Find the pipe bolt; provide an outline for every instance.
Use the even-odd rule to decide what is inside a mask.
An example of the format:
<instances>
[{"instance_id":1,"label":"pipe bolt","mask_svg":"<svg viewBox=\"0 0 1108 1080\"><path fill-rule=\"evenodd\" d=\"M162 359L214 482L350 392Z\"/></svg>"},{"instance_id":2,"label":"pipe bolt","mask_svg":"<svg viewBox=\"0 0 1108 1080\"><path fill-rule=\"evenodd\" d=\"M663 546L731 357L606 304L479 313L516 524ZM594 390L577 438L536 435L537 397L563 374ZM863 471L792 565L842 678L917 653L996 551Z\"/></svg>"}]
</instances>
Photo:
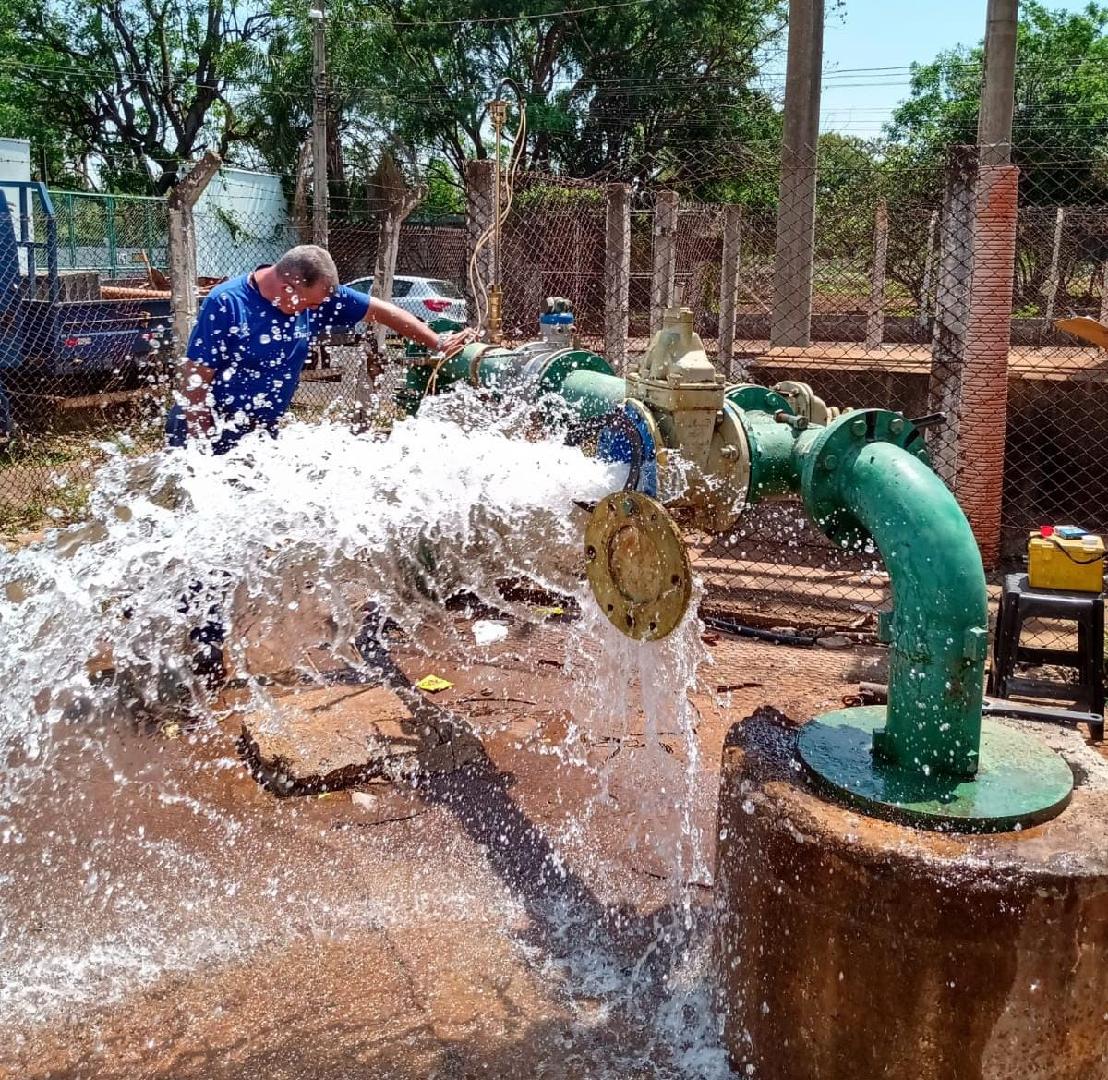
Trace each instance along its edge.
<instances>
[{"instance_id":1,"label":"pipe bolt","mask_svg":"<svg viewBox=\"0 0 1108 1080\"><path fill-rule=\"evenodd\" d=\"M828 472L833 471L838 467L839 461L838 457L833 454L828 454L822 460L822 465Z\"/></svg>"},{"instance_id":2,"label":"pipe bolt","mask_svg":"<svg viewBox=\"0 0 1108 1080\"><path fill-rule=\"evenodd\" d=\"M866 433L866 423L864 419L860 418L853 421L850 426L851 433L857 437L863 437Z\"/></svg>"},{"instance_id":3,"label":"pipe bolt","mask_svg":"<svg viewBox=\"0 0 1108 1080\"><path fill-rule=\"evenodd\" d=\"M890 433L894 435L900 435L904 429L904 419L897 417L891 420L889 426Z\"/></svg>"}]
</instances>

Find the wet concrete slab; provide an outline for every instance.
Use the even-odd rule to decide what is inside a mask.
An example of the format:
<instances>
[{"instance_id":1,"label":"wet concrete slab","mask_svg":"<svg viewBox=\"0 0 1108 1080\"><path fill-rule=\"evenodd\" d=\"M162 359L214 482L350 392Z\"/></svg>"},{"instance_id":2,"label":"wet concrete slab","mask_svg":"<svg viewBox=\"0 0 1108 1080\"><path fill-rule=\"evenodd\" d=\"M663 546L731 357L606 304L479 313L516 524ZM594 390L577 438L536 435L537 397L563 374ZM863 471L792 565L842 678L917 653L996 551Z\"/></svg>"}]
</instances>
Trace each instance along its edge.
<instances>
[{"instance_id":1,"label":"wet concrete slab","mask_svg":"<svg viewBox=\"0 0 1108 1080\"><path fill-rule=\"evenodd\" d=\"M178 1078L517 1077L715 1077L719 1052L698 1025L707 1017L705 971L682 975L676 941L695 951L713 901L714 831L720 750L730 724L768 699L810 716L852 692L850 653L790 649L714 636L693 699L697 762L688 821L673 792L659 792L665 777L682 776L689 758L681 733L663 725L653 746L631 698L606 700L586 730L572 722L571 696L596 691L564 668L569 628L557 626L511 636L458 663L398 647L396 661L411 683L433 671L454 685L424 699L428 708L463 721L480 740L481 756L458 769L390 781L370 779L344 791L280 798L254 781L238 750L242 712L232 710L220 726L165 734L120 730L91 756L87 742L77 739L21 807L21 842L4 850L10 941L0 1003L0 1075L14 1077ZM395 701L380 694L364 716L340 687L314 687L317 703L348 710L358 723L406 723ZM668 853L691 821L707 876L690 884L691 857L676 865ZM679 886L689 886L691 913L684 909Z\"/></svg>"},{"instance_id":2,"label":"wet concrete slab","mask_svg":"<svg viewBox=\"0 0 1108 1080\"><path fill-rule=\"evenodd\" d=\"M276 694L270 708L248 712L242 719L241 749L257 780L279 795L302 795L342 790L379 777L398 779L421 772L452 771L480 756L480 745L468 730L440 718L407 693L407 702L396 689L383 685L341 682L334 685L295 687Z\"/></svg>"}]
</instances>

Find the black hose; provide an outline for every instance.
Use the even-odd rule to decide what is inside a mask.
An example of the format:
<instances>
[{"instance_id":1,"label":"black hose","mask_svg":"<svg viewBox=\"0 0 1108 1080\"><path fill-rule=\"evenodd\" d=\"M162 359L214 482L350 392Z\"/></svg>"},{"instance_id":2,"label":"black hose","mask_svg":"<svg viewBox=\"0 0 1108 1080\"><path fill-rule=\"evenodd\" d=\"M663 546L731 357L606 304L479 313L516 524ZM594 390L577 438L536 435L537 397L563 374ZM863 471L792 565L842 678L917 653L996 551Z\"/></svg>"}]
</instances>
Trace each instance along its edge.
<instances>
[{"instance_id":1,"label":"black hose","mask_svg":"<svg viewBox=\"0 0 1108 1080\"><path fill-rule=\"evenodd\" d=\"M744 625L734 620L715 616L701 615L701 619L707 627L737 636L751 638L775 644L782 644L803 647L814 647L818 640L815 635L768 630Z\"/></svg>"}]
</instances>

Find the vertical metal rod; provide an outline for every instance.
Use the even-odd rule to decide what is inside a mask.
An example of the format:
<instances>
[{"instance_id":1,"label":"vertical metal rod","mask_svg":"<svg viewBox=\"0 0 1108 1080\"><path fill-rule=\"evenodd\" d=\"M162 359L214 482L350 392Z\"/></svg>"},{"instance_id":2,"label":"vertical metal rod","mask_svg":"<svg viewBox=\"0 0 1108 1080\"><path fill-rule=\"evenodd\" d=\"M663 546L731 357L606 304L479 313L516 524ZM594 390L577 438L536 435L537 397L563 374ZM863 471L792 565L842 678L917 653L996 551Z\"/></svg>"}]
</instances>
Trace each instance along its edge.
<instances>
[{"instance_id":1,"label":"vertical metal rod","mask_svg":"<svg viewBox=\"0 0 1108 1080\"><path fill-rule=\"evenodd\" d=\"M117 243L115 214L116 210L114 197L108 195L105 201L105 210L107 218L106 229L108 248L109 275L114 278L118 276L117 271Z\"/></svg>"}]
</instances>

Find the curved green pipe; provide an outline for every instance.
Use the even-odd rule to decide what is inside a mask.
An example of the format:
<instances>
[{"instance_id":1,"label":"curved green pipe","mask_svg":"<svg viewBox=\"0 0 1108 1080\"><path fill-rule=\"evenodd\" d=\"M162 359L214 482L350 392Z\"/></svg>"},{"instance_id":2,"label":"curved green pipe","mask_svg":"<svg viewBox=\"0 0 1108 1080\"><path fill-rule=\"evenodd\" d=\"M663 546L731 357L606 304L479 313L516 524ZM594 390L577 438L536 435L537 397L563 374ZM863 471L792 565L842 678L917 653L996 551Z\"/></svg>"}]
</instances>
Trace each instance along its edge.
<instances>
[{"instance_id":1,"label":"curved green pipe","mask_svg":"<svg viewBox=\"0 0 1108 1080\"><path fill-rule=\"evenodd\" d=\"M817 508L835 499L873 538L890 575L894 607L887 635L891 645L886 729L874 736L875 752L907 769L969 778L977 771L981 734L982 699L987 637L987 590L980 553L966 517L939 477L913 454L890 442L869 442L840 457L813 453L803 465L802 495L813 520L820 524Z\"/></svg>"}]
</instances>

